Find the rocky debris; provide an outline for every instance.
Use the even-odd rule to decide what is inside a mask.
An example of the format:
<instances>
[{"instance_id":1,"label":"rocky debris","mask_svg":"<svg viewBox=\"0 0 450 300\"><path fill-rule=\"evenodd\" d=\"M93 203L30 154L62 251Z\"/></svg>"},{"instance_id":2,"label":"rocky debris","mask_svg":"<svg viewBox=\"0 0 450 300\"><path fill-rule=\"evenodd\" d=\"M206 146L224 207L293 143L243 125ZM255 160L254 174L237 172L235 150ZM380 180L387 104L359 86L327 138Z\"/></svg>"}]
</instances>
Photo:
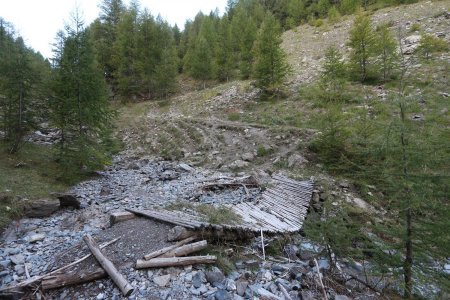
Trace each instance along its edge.
<instances>
[{"instance_id":1,"label":"rocky debris","mask_svg":"<svg viewBox=\"0 0 450 300\"><path fill-rule=\"evenodd\" d=\"M242 160L249 162L253 161L255 157L253 153L247 152L248 153L244 153L242 156Z\"/></svg>"},{"instance_id":2,"label":"rocky debris","mask_svg":"<svg viewBox=\"0 0 450 300\"><path fill-rule=\"evenodd\" d=\"M61 131L57 129L51 128L47 128L47 126L43 126L46 128L41 128L41 129L34 132L29 135L26 138L27 141L30 142L43 145L51 145L56 143L60 141L61 137Z\"/></svg>"}]
</instances>

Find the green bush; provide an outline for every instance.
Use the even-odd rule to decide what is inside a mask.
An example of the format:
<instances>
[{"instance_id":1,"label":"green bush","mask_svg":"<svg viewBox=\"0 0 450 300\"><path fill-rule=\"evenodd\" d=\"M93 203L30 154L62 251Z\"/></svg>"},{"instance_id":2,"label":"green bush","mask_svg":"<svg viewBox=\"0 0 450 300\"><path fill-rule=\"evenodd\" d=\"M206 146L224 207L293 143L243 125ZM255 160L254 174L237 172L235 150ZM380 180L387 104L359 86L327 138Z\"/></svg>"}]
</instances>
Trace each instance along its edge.
<instances>
[{"instance_id":1,"label":"green bush","mask_svg":"<svg viewBox=\"0 0 450 300\"><path fill-rule=\"evenodd\" d=\"M449 50L449 46L447 42L444 40L433 35L424 33L425 34L422 34L419 46L416 51L427 59L429 59L430 58L432 53L444 52Z\"/></svg>"}]
</instances>

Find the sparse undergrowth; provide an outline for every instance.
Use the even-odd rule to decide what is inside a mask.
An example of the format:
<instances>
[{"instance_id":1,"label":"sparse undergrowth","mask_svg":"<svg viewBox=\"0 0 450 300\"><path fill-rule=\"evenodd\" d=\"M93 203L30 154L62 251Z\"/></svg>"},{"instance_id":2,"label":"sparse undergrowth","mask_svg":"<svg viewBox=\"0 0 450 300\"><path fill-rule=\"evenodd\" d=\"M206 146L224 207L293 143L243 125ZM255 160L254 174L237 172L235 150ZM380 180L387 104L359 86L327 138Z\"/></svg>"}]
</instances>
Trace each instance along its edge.
<instances>
[{"instance_id":1,"label":"sparse undergrowth","mask_svg":"<svg viewBox=\"0 0 450 300\"><path fill-rule=\"evenodd\" d=\"M79 181L81 178L76 176L72 177L60 178L61 174L60 166L54 161L53 150L51 147L31 144L25 144L19 153L15 155L8 155L6 149L6 144L0 143L0 179L0 228L2 228L9 222L10 218L20 217L21 213L21 203L20 199L36 199L49 197L51 192L60 192L65 190L72 184Z\"/></svg>"}]
</instances>

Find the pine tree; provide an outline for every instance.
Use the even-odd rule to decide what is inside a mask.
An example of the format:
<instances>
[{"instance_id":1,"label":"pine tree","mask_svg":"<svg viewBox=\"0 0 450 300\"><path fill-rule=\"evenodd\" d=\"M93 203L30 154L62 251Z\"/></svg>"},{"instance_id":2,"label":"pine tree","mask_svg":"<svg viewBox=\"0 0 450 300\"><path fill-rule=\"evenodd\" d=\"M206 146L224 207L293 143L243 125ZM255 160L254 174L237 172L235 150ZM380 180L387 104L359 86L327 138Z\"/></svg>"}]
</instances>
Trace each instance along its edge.
<instances>
[{"instance_id":1,"label":"pine tree","mask_svg":"<svg viewBox=\"0 0 450 300\"><path fill-rule=\"evenodd\" d=\"M290 67L287 62L285 54L281 47L281 29L277 20L270 14L268 14L259 31L254 50L256 60L254 66L254 77L257 82L257 86L268 92L272 92L279 89L284 80L290 71Z\"/></svg>"},{"instance_id":2,"label":"pine tree","mask_svg":"<svg viewBox=\"0 0 450 300\"><path fill-rule=\"evenodd\" d=\"M364 81L368 78L369 72L374 56L376 53L376 38L370 18L364 14L360 14L356 17L350 32L350 36L348 44L352 49L350 55L350 66L356 76L360 81Z\"/></svg>"},{"instance_id":3,"label":"pine tree","mask_svg":"<svg viewBox=\"0 0 450 300\"><path fill-rule=\"evenodd\" d=\"M52 111L51 120L62 132L62 138L60 144L60 161L65 168L65 172L70 172L75 166L79 170L83 167L93 169L102 166L107 160L106 150L103 146L109 138L107 134L112 114L108 108L105 82L101 71L95 59L94 51L89 32L85 27L77 11L73 17L73 25L65 27L65 32L58 32L53 64L52 96L49 101Z\"/></svg>"}]
</instances>

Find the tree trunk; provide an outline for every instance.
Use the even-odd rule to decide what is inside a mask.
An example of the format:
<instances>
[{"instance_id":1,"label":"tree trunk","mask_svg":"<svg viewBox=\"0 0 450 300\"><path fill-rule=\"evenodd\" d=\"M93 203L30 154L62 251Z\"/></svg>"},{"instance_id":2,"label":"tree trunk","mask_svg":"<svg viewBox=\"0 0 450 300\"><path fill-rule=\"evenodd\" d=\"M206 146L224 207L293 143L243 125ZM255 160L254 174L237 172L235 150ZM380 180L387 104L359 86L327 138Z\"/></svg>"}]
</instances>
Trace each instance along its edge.
<instances>
[{"instance_id":1,"label":"tree trunk","mask_svg":"<svg viewBox=\"0 0 450 300\"><path fill-rule=\"evenodd\" d=\"M132 293L134 289L117 269L114 265L109 259L105 257L94 241L90 235L86 235L82 238L86 243L94 256L103 268L122 292L124 296L128 296Z\"/></svg>"},{"instance_id":2,"label":"tree trunk","mask_svg":"<svg viewBox=\"0 0 450 300\"><path fill-rule=\"evenodd\" d=\"M144 256L144 259L148 260L153 258L158 257L166 253L179 247L189 243L195 240L196 239L195 235L194 237L190 237L179 242L171 246L166 247L148 254Z\"/></svg>"},{"instance_id":3,"label":"tree trunk","mask_svg":"<svg viewBox=\"0 0 450 300\"><path fill-rule=\"evenodd\" d=\"M54 276L46 278L42 281L42 290L46 290L58 288L85 283L99 279L103 278L108 274L101 267L93 271L86 271L64 274L55 274Z\"/></svg>"},{"instance_id":4,"label":"tree trunk","mask_svg":"<svg viewBox=\"0 0 450 300\"><path fill-rule=\"evenodd\" d=\"M405 291L405 298L411 299L412 295L412 285L413 287L412 278L412 267L413 259L412 236L412 221L411 208L408 208L406 212L406 244L405 242L406 251L404 265L404 269Z\"/></svg>"},{"instance_id":5,"label":"tree trunk","mask_svg":"<svg viewBox=\"0 0 450 300\"><path fill-rule=\"evenodd\" d=\"M184 257L162 258L156 258L149 260L138 260L136 264L136 269L151 268L161 267L178 266L183 266L197 264L211 264L216 262L217 260L216 256L192 256L190 257Z\"/></svg>"},{"instance_id":6,"label":"tree trunk","mask_svg":"<svg viewBox=\"0 0 450 300\"><path fill-rule=\"evenodd\" d=\"M207 246L207 242L208 241L205 240L186 245L179 247L167 252L159 257L163 258L184 256L188 254L202 250L206 248Z\"/></svg>"}]
</instances>

